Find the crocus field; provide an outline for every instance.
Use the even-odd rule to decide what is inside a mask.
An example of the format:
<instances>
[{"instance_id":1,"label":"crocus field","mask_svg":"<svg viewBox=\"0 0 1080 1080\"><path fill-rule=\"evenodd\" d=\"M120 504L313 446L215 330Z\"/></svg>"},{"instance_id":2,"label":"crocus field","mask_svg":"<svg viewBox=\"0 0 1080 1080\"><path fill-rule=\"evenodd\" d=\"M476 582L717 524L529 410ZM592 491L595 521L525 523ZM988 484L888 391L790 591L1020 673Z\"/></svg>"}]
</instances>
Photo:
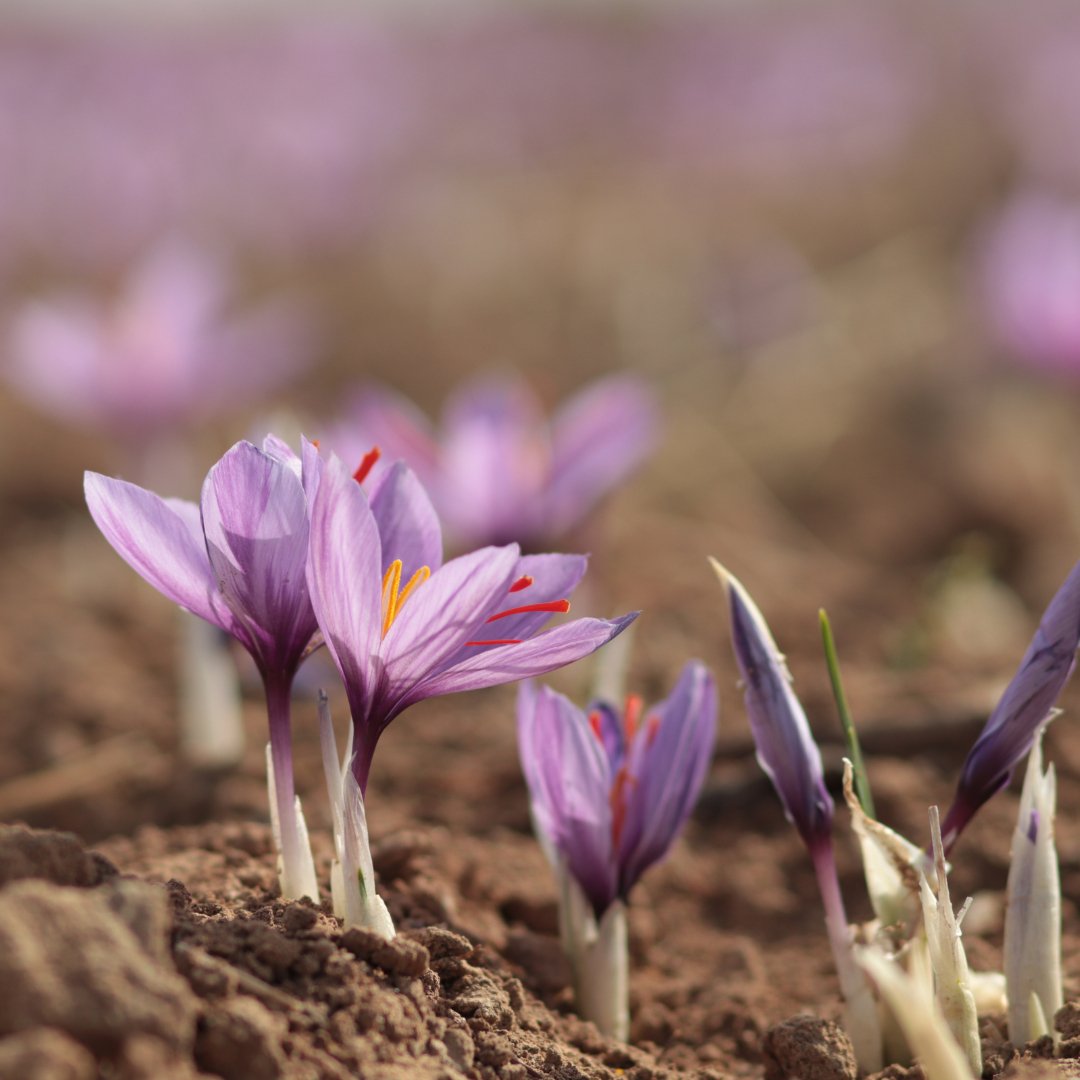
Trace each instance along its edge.
<instances>
[{"instance_id":1,"label":"crocus field","mask_svg":"<svg viewBox=\"0 0 1080 1080\"><path fill-rule=\"evenodd\" d=\"M803 7L490 5L464 0L459 11L302 12L191 23L0 24L0 143L14 160L0 206L0 1080L573 1080L705 1078L951 1080L1080 1076L1080 688L1072 681L1080 633L1080 22L1069 6L814 3Z\"/></svg>"}]
</instances>

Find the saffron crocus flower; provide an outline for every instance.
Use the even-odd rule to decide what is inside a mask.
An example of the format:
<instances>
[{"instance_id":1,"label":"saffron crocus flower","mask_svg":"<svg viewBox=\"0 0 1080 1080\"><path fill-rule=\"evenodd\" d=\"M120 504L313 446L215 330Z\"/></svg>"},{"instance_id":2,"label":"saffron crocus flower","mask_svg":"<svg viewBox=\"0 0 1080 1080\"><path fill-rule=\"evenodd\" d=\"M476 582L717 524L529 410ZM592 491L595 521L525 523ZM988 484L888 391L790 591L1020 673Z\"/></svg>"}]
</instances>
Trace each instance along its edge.
<instances>
[{"instance_id":1,"label":"saffron crocus flower","mask_svg":"<svg viewBox=\"0 0 1080 1080\"><path fill-rule=\"evenodd\" d=\"M804 711L793 690L790 673L762 615L742 585L717 560L709 560L727 593L735 658L743 679L745 704L757 752L757 760L771 780L790 821L795 825L811 857L825 909L827 931L845 1001L845 1023L861 1069L875 1072L881 1067L882 1043L875 1002L853 952L853 942L839 886L831 834L833 802L825 787L821 758Z\"/></svg>"},{"instance_id":2,"label":"saffron crocus flower","mask_svg":"<svg viewBox=\"0 0 1080 1080\"><path fill-rule=\"evenodd\" d=\"M224 265L205 250L175 241L158 247L131 275L121 295L109 305L79 292L30 301L12 317L7 378L30 402L64 420L102 429L140 454L161 441L164 433L240 405L280 383L309 358L308 332L297 310L283 304L268 304L236 316L226 313L230 284Z\"/></svg>"},{"instance_id":3,"label":"saffron crocus flower","mask_svg":"<svg viewBox=\"0 0 1080 1080\"><path fill-rule=\"evenodd\" d=\"M964 762L953 802L942 824L946 855L951 850L960 833L981 806L1008 783L1016 765L1030 749L1037 732L1048 717L1075 665L1077 648L1080 644L1080 565L1078 561L1051 601L1017 670Z\"/></svg>"},{"instance_id":4,"label":"saffron crocus flower","mask_svg":"<svg viewBox=\"0 0 1080 1080\"><path fill-rule=\"evenodd\" d=\"M281 854L281 890L285 897L318 896L312 858L294 785L291 757L290 695L293 679L318 628L304 577L309 545L308 499L315 477L316 448L305 443L303 464L271 436L261 450L247 442L236 443L210 471L203 486L200 505L161 497L134 484L88 472L84 482L89 511L109 543L142 577L171 600L235 637L250 652L264 683L269 717L271 810Z\"/></svg>"},{"instance_id":5,"label":"saffron crocus flower","mask_svg":"<svg viewBox=\"0 0 1080 1080\"><path fill-rule=\"evenodd\" d=\"M377 444L389 459L401 458L413 468L428 491L455 544L464 549L477 544L519 542L528 546L561 536L580 523L597 501L624 480L654 448L657 420L653 396L641 380L630 376L616 376L596 382L565 404L548 422L531 388L521 380L482 378L462 386L446 405L438 434L411 402L386 389L369 389L354 401L345 420L329 440L349 461L370 444Z\"/></svg>"},{"instance_id":6,"label":"saffron crocus flower","mask_svg":"<svg viewBox=\"0 0 1080 1080\"><path fill-rule=\"evenodd\" d=\"M560 883L560 919L564 946L573 969L579 1010L606 1034L625 1041L629 1026L625 910L630 890L647 869L665 857L695 803L709 765L716 726L717 700L714 680L702 663L688 662L671 696L648 710L632 695L622 715L612 704L598 700L584 713L563 696L547 688L522 684L518 700L519 753L528 785L535 829Z\"/></svg>"},{"instance_id":7,"label":"saffron crocus flower","mask_svg":"<svg viewBox=\"0 0 1080 1080\"><path fill-rule=\"evenodd\" d=\"M582 618L542 631L552 614L570 610L567 597L586 571L585 557L554 554L521 557L517 545L482 549L442 564L440 528L421 487L409 471L399 466L376 486L371 500L336 456L324 462L311 510L311 548L307 574L312 604L326 644L343 678L354 730L349 760L362 798L366 791L374 749L384 729L407 707L429 697L501 684L548 672L592 652L631 624L637 613L614 620ZM392 515L381 502L392 483L396 501Z\"/></svg>"}]
</instances>

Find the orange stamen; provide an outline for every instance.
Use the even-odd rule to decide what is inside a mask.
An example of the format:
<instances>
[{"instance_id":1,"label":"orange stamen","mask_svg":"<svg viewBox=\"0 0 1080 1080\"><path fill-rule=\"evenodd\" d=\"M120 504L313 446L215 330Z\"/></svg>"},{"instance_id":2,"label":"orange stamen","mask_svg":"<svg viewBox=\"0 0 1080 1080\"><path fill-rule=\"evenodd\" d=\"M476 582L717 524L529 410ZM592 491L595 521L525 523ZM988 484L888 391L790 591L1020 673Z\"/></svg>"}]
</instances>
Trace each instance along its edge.
<instances>
[{"instance_id":1,"label":"orange stamen","mask_svg":"<svg viewBox=\"0 0 1080 1080\"><path fill-rule=\"evenodd\" d=\"M466 646L492 646L516 644L521 643L522 639L491 639L487 640L478 640L466 642Z\"/></svg>"},{"instance_id":2,"label":"orange stamen","mask_svg":"<svg viewBox=\"0 0 1080 1080\"><path fill-rule=\"evenodd\" d=\"M624 710L624 719L623 724L626 741L631 742L635 736L643 707L643 700L639 694L629 694L626 699Z\"/></svg>"},{"instance_id":3,"label":"orange stamen","mask_svg":"<svg viewBox=\"0 0 1080 1080\"><path fill-rule=\"evenodd\" d=\"M510 587L508 591L512 593L521 591L531 586L534 582L534 578L526 574L515 581Z\"/></svg>"},{"instance_id":4,"label":"orange stamen","mask_svg":"<svg viewBox=\"0 0 1080 1080\"><path fill-rule=\"evenodd\" d=\"M312 440L312 444L316 450L320 450L320 441L321 440L317 439Z\"/></svg>"},{"instance_id":5,"label":"orange stamen","mask_svg":"<svg viewBox=\"0 0 1080 1080\"><path fill-rule=\"evenodd\" d=\"M404 587L401 586L403 564L400 559L393 561L383 577L382 598L382 610L383 620L382 635L385 637L404 604L414 590L426 581L431 575L430 567L422 566L414 573Z\"/></svg>"},{"instance_id":6,"label":"orange stamen","mask_svg":"<svg viewBox=\"0 0 1080 1080\"><path fill-rule=\"evenodd\" d=\"M378 446L374 446L369 452L365 454L354 474L354 478L357 483L363 483L374 466L381 456L381 452Z\"/></svg>"},{"instance_id":7,"label":"orange stamen","mask_svg":"<svg viewBox=\"0 0 1080 1080\"><path fill-rule=\"evenodd\" d=\"M489 617L486 622L491 622L514 615L533 612L567 613L570 609L570 602L566 599L540 603L504 610Z\"/></svg>"}]
</instances>

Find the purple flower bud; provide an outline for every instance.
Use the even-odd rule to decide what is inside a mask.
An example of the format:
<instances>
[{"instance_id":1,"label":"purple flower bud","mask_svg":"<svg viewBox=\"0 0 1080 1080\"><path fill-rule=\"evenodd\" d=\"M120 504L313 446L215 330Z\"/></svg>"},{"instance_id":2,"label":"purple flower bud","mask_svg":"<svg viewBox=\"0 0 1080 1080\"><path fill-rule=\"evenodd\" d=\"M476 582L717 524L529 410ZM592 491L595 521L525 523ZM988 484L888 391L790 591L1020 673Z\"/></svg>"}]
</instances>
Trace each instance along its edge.
<instances>
[{"instance_id":1,"label":"purple flower bud","mask_svg":"<svg viewBox=\"0 0 1080 1080\"><path fill-rule=\"evenodd\" d=\"M553 862L561 858L589 901L598 920L616 899L625 900L634 884L650 866L664 858L691 811L708 769L716 726L717 700L714 679L699 661L687 663L672 694L656 706L644 710L640 698L631 696L622 715L607 702L593 702L587 714L550 688L522 684L518 700L519 751L530 794L533 816L543 846Z\"/></svg>"},{"instance_id":2,"label":"purple flower bud","mask_svg":"<svg viewBox=\"0 0 1080 1080\"><path fill-rule=\"evenodd\" d=\"M952 847L960 833L981 806L1009 782L1015 766L1028 752L1039 728L1049 717L1054 704L1073 670L1080 641L1080 563L1077 563L1048 606L1032 641L1017 670L964 762L955 797L942 825L946 853Z\"/></svg>"},{"instance_id":3,"label":"purple flower bud","mask_svg":"<svg viewBox=\"0 0 1080 1080\"><path fill-rule=\"evenodd\" d=\"M772 781L787 814L811 852L829 840L833 811L833 802L825 787L820 753L811 733L805 713L791 686L791 676L762 615L741 584L715 560L711 560L714 569L727 591L730 609L734 653L744 684L744 699L760 765Z\"/></svg>"}]
</instances>

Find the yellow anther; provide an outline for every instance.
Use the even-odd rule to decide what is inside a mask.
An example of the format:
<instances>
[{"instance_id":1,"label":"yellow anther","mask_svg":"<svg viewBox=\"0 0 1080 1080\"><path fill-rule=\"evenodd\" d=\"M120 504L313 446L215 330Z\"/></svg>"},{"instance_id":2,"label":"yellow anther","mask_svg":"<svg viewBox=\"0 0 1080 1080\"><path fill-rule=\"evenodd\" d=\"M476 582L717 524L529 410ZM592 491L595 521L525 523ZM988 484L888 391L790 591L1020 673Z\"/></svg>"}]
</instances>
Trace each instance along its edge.
<instances>
[{"instance_id":1,"label":"yellow anther","mask_svg":"<svg viewBox=\"0 0 1080 1080\"><path fill-rule=\"evenodd\" d=\"M385 637L405 602L414 591L430 577L431 573L429 566L421 566L402 588L401 583L403 564L401 560L395 560L387 570L383 578L382 595L382 615L383 619L382 634Z\"/></svg>"}]
</instances>

